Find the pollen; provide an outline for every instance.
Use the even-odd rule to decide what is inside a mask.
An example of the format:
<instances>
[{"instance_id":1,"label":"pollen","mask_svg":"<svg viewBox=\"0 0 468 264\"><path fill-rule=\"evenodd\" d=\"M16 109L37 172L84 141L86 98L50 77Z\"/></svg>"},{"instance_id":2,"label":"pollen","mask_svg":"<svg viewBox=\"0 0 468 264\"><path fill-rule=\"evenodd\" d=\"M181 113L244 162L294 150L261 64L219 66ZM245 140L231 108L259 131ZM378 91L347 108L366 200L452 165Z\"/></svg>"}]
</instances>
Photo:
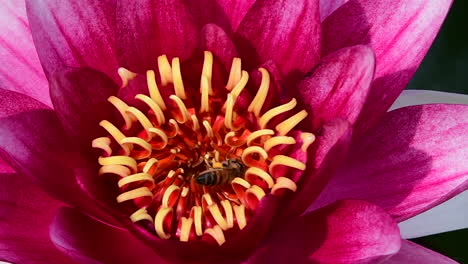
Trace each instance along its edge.
<instances>
[{"instance_id":1,"label":"pollen","mask_svg":"<svg viewBox=\"0 0 468 264\"><path fill-rule=\"evenodd\" d=\"M115 113L99 123L103 133L90 144L100 153L97 162L100 166L98 176L113 179L120 193L116 195L116 202L126 209L131 208L128 217L136 224L146 228L158 238L187 242L200 240L220 246L248 226L265 197L271 195L281 198L286 195L293 195L299 187L297 183L300 177L291 177L306 169L306 162L294 153L305 153L316 140L314 133L300 130L300 123L309 116L305 110L297 109L299 103L295 98L275 103L270 102L281 97L271 89L273 80L266 68L258 68L261 79L256 86L249 78L249 73L242 69L241 58L233 58L231 69L221 85L215 74L216 60L211 52L205 50L203 61L198 72L200 76L193 76L193 72L185 72L185 62L176 57L170 60L164 54L157 58L157 70L148 70L145 74L147 92L135 94L135 106L115 96L108 97L108 103L115 108ZM119 68L118 73L122 80L122 89L127 89L138 74L124 68Z\"/></svg>"}]
</instances>

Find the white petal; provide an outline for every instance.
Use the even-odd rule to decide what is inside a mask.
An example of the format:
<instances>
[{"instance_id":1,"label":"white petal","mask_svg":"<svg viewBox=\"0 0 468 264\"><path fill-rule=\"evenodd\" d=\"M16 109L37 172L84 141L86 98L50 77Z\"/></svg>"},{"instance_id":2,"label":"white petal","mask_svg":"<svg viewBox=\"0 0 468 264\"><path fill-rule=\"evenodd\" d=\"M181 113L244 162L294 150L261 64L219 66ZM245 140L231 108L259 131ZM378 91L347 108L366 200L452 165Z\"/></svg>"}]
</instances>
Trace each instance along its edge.
<instances>
[{"instance_id":1,"label":"white petal","mask_svg":"<svg viewBox=\"0 0 468 264\"><path fill-rule=\"evenodd\" d=\"M400 223L399 224L402 237L407 239L456 230L466 228L468 228L468 190L462 193L440 205L414 217Z\"/></svg>"},{"instance_id":2,"label":"white petal","mask_svg":"<svg viewBox=\"0 0 468 264\"><path fill-rule=\"evenodd\" d=\"M415 105L428 104L438 103L451 104L468 104L468 95L452 93L440 92L436 91L420 90L404 90L400 95L395 102L391 107L389 111L407 106Z\"/></svg>"}]
</instances>

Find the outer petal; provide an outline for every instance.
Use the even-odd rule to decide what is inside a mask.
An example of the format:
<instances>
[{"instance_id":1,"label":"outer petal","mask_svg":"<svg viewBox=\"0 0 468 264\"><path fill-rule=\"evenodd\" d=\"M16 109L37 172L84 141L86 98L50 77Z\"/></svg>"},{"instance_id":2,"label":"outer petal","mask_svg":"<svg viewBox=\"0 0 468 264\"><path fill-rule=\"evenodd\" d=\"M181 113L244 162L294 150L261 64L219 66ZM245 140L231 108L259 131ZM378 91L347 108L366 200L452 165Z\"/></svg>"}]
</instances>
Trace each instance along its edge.
<instances>
[{"instance_id":1,"label":"outer petal","mask_svg":"<svg viewBox=\"0 0 468 264\"><path fill-rule=\"evenodd\" d=\"M157 65L157 56L165 54L171 57L180 57L184 60L190 56L198 44L196 28L191 15L182 0L143 0L139 1L127 0L117 0L117 13L116 17L117 29L117 52L120 65L136 72L144 72L148 69L153 68Z\"/></svg>"},{"instance_id":2,"label":"outer petal","mask_svg":"<svg viewBox=\"0 0 468 264\"><path fill-rule=\"evenodd\" d=\"M425 264L429 263L440 264L454 264L459 263L446 257L440 254L418 245L410 241L402 240L401 250L396 254L392 256L389 260L382 263L387 264L405 264L409 263L414 264Z\"/></svg>"},{"instance_id":3,"label":"outer petal","mask_svg":"<svg viewBox=\"0 0 468 264\"><path fill-rule=\"evenodd\" d=\"M49 110L32 110L4 118L0 120L0 157L10 164L15 171L31 178L50 194L59 199L75 206L98 218L110 223L117 224L102 209L97 206L97 203L81 190L75 178L74 171L70 168L75 168L78 160L74 152L76 142L68 140L60 123L54 112Z\"/></svg>"},{"instance_id":4,"label":"outer petal","mask_svg":"<svg viewBox=\"0 0 468 264\"><path fill-rule=\"evenodd\" d=\"M214 55L220 59L226 69L229 70L231 67L233 58L238 56L237 51L234 45L229 37L223 29L214 24L207 24L202 28L201 35L201 46L203 50L211 51ZM232 2L237 2L236 0Z\"/></svg>"},{"instance_id":5,"label":"outer petal","mask_svg":"<svg viewBox=\"0 0 468 264\"><path fill-rule=\"evenodd\" d=\"M357 118L367 97L374 72L375 60L372 50L365 46L353 46L355 47L345 48L333 53L322 59L314 70L312 75L304 80L299 84L299 92L306 108L313 116L313 129L317 129L326 122L336 118L346 119L353 125Z\"/></svg>"},{"instance_id":6,"label":"outer petal","mask_svg":"<svg viewBox=\"0 0 468 264\"><path fill-rule=\"evenodd\" d=\"M21 94L16 92L7 90L0 88L0 118L7 117L19 113L30 110L39 109L49 109L49 107L38 101L26 95Z\"/></svg>"},{"instance_id":7,"label":"outer petal","mask_svg":"<svg viewBox=\"0 0 468 264\"><path fill-rule=\"evenodd\" d=\"M223 28L226 32L230 33L235 32L240 23L251 7L254 4L255 0L232 1L230 0L186 0L191 12L196 19L197 23L202 26L209 23L213 23Z\"/></svg>"},{"instance_id":8,"label":"outer petal","mask_svg":"<svg viewBox=\"0 0 468 264\"><path fill-rule=\"evenodd\" d=\"M423 90L404 90L399 96L389 110L393 110L407 106L415 105L430 104L438 103L449 104L468 104L468 95L462 94L451 93L435 91Z\"/></svg>"},{"instance_id":9,"label":"outer petal","mask_svg":"<svg viewBox=\"0 0 468 264\"><path fill-rule=\"evenodd\" d=\"M350 0L320 0L320 13L321 21L323 21L331 14L337 9L345 3L349 1Z\"/></svg>"},{"instance_id":10,"label":"outer petal","mask_svg":"<svg viewBox=\"0 0 468 264\"><path fill-rule=\"evenodd\" d=\"M425 212L402 222L399 225L402 235L402 237L407 239L425 236L468 228L468 209L468 190L451 199Z\"/></svg>"},{"instance_id":11,"label":"outer petal","mask_svg":"<svg viewBox=\"0 0 468 264\"><path fill-rule=\"evenodd\" d=\"M0 160L0 173L14 173L14 171L6 162L1 159Z\"/></svg>"},{"instance_id":12,"label":"outer petal","mask_svg":"<svg viewBox=\"0 0 468 264\"><path fill-rule=\"evenodd\" d=\"M255 67L270 59L274 60L278 64L285 75L294 74L304 74L311 69L314 64L318 61L320 53L321 33L319 11L319 0L257 0L242 21L237 31L236 42L239 52L245 59L249 67Z\"/></svg>"},{"instance_id":13,"label":"outer petal","mask_svg":"<svg viewBox=\"0 0 468 264\"><path fill-rule=\"evenodd\" d=\"M99 122L104 119L109 119L113 112L112 105L106 101L112 95L116 95L119 88L112 80L103 73L90 69L81 69L67 68L62 71L57 72L50 78L51 96L54 107L57 111L57 114L65 128L73 138L79 139L80 146L85 149L90 149L92 139L98 137L101 130L99 126Z\"/></svg>"},{"instance_id":14,"label":"outer petal","mask_svg":"<svg viewBox=\"0 0 468 264\"><path fill-rule=\"evenodd\" d=\"M448 0L436 0L432 1L416 0L396 0L384 1L362 0L350 0L326 19L323 24L323 46L322 53L327 54L343 47L360 44L365 44L371 46L375 52L377 62L375 80L369 97L359 120L359 129L364 130L368 128L385 113L412 77L435 37L447 13L452 1Z\"/></svg>"},{"instance_id":15,"label":"outer petal","mask_svg":"<svg viewBox=\"0 0 468 264\"><path fill-rule=\"evenodd\" d=\"M37 55L34 45L27 19L24 1L2 1L2 7L0 10L0 55L2 58L2 66L0 72L0 81L4 88L26 94L50 106L51 106L48 89L48 85Z\"/></svg>"},{"instance_id":16,"label":"outer petal","mask_svg":"<svg viewBox=\"0 0 468 264\"><path fill-rule=\"evenodd\" d=\"M378 263L399 251L400 245L400 237L398 227L392 218L382 209L372 204L363 201L351 200L344 200L304 215L293 221L280 232L274 234L258 252L250 259L248 263L316 263L351 264Z\"/></svg>"},{"instance_id":17,"label":"outer petal","mask_svg":"<svg viewBox=\"0 0 468 264\"><path fill-rule=\"evenodd\" d=\"M125 230L120 230L96 221L79 212L78 210L66 207L61 207L51 226L50 235L53 243L65 254L80 263L132 263L153 264L166 263L149 248Z\"/></svg>"},{"instance_id":18,"label":"outer petal","mask_svg":"<svg viewBox=\"0 0 468 264\"><path fill-rule=\"evenodd\" d=\"M26 0L29 20L35 44L44 70L49 79L52 73L60 69L64 66L73 67L91 67L99 70L118 81L117 74L118 65L116 60L115 29L115 0L88 0L72 1L50 0Z\"/></svg>"},{"instance_id":19,"label":"outer petal","mask_svg":"<svg viewBox=\"0 0 468 264\"><path fill-rule=\"evenodd\" d=\"M14 263L36 264L43 263L72 263L72 261L59 252L51 242L48 233L49 225L55 214L56 210L62 204L54 200L20 174L12 174L0 173L0 259Z\"/></svg>"},{"instance_id":20,"label":"outer petal","mask_svg":"<svg viewBox=\"0 0 468 264\"><path fill-rule=\"evenodd\" d=\"M327 204L338 199L349 198L364 199L373 202L387 210L396 220L401 221L418 214L443 202L466 189L468 185L468 139L468 106L456 105L422 105L403 108L389 112L374 129L370 131L351 146L349 156L345 164L331 181L312 208Z\"/></svg>"}]
</instances>

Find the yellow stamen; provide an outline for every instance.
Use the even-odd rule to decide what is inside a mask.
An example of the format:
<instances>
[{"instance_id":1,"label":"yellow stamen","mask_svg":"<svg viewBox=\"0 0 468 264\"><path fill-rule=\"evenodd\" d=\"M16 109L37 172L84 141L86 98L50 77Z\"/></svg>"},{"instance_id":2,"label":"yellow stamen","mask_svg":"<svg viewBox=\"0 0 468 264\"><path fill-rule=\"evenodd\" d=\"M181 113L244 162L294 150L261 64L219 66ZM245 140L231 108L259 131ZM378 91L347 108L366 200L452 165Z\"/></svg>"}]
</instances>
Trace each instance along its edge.
<instances>
[{"instance_id":1,"label":"yellow stamen","mask_svg":"<svg viewBox=\"0 0 468 264\"><path fill-rule=\"evenodd\" d=\"M159 237L163 239L169 239L171 236L169 232L169 234L165 232L164 227L164 221L167 216L171 214L173 209L171 208L160 208L157 213L154 220L155 230Z\"/></svg>"},{"instance_id":2,"label":"yellow stamen","mask_svg":"<svg viewBox=\"0 0 468 264\"><path fill-rule=\"evenodd\" d=\"M191 115L192 125L192 130L196 132L198 132L200 129L200 127L198 119L196 115Z\"/></svg>"},{"instance_id":3,"label":"yellow stamen","mask_svg":"<svg viewBox=\"0 0 468 264\"><path fill-rule=\"evenodd\" d=\"M241 157L244 164L250 167L251 166L253 165L248 158L251 155L257 154L260 158L261 160L265 160L268 158L268 154L267 153L263 148L256 146L250 146L244 150Z\"/></svg>"},{"instance_id":4,"label":"yellow stamen","mask_svg":"<svg viewBox=\"0 0 468 264\"><path fill-rule=\"evenodd\" d=\"M131 172L136 172L137 170L137 165L136 160L132 158L127 156L112 156L110 157L99 157L98 161L101 166L110 165L123 165L128 167L133 171Z\"/></svg>"},{"instance_id":5,"label":"yellow stamen","mask_svg":"<svg viewBox=\"0 0 468 264\"><path fill-rule=\"evenodd\" d=\"M275 128L278 132L279 134L283 136L287 134L298 124L304 119L307 117L308 113L304 110L303 110L292 116L286 120L285 120L276 126Z\"/></svg>"},{"instance_id":6,"label":"yellow stamen","mask_svg":"<svg viewBox=\"0 0 468 264\"><path fill-rule=\"evenodd\" d=\"M108 99L109 102L114 105L114 107L118 110L125 122L125 123L124 129L130 129L132 125L133 120L132 119L127 113L126 110L127 110L129 106L124 102L120 99L114 96L110 96Z\"/></svg>"},{"instance_id":7,"label":"yellow stamen","mask_svg":"<svg viewBox=\"0 0 468 264\"><path fill-rule=\"evenodd\" d=\"M214 134L211 126L207 120L204 120L203 123L202 123L205 128L206 131L209 138L213 138L214 136Z\"/></svg>"},{"instance_id":8,"label":"yellow stamen","mask_svg":"<svg viewBox=\"0 0 468 264\"><path fill-rule=\"evenodd\" d=\"M162 206L165 207L172 207L176 201L176 199L175 199L172 201L170 200L171 196L174 197L175 195L178 196L180 192L180 187L179 187L175 185L170 185L166 190L164 193L162 200ZM168 202L173 202L171 204Z\"/></svg>"},{"instance_id":9,"label":"yellow stamen","mask_svg":"<svg viewBox=\"0 0 468 264\"><path fill-rule=\"evenodd\" d=\"M195 232L197 236L201 236L203 235L202 218L202 208L199 206L195 206L193 207L192 208L193 216L195 228Z\"/></svg>"},{"instance_id":10,"label":"yellow stamen","mask_svg":"<svg viewBox=\"0 0 468 264\"><path fill-rule=\"evenodd\" d=\"M151 191L146 187L139 187L141 188L134 189L130 191L126 192L123 193L118 196L117 197L117 202L120 203L138 198L143 197L153 197L153 195Z\"/></svg>"},{"instance_id":11,"label":"yellow stamen","mask_svg":"<svg viewBox=\"0 0 468 264\"><path fill-rule=\"evenodd\" d=\"M155 79L155 74L153 70L148 70L147 73L147 84L150 96L152 100L157 103L162 110L166 110L166 106L164 101L161 95Z\"/></svg>"},{"instance_id":12,"label":"yellow stamen","mask_svg":"<svg viewBox=\"0 0 468 264\"><path fill-rule=\"evenodd\" d=\"M223 217L218 205L217 204L213 204L209 206L208 209L216 222L221 228L221 229L226 230L228 229L228 225L226 221Z\"/></svg>"},{"instance_id":13,"label":"yellow stamen","mask_svg":"<svg viewBox=\"0 0 468 264\"><path fill-rule=\"evenodd\" d=\"M273 159L269 166L269 170L270 174L273 174L273 171L275 167L280 165L300 170L305 170L306 166L304 163L293 158L286 156L282 155L278 155L274 157L273 158Z\"/></svg>"},{"instance_id":14,"label":"yellow stamen","mask_svg":"<svg viewBox=\"0 0 468 264\"><path fill-rule=\"evenodd\" d=\"M204 54L204 62L202 72L202 78L205 76L208 82L209 94L212 95L213 95L213 91L211 83L212 79L212 74L213 60L213 56L211 52L207 51L205 51ZM203 84L204 83L201 83L201 87ZM201 82L203 81L202 79Z\"/></svg>"},{"instance_id":15,"label":"yellow stamen","mask_svg":"<svg viewBox=\"0 0 468 264\"><path fill-rule=\"evenodd\" d=\"M290 102L287 103L271 109L264 114L260 119L259 123L261 128L265 128L268 122L275 117L287 111L291 110L297 105L297 101L293 98Z\"/></svg>"},{"instance_id":16,"label":"yellow stamen","mask_svg":"<svg viewBox=\"0 0 468 264\"><path fill-rule=\"evenodd\" d=\"M168 142L168 138L165 132L162 130L158 128L150 128L148 132L150 133L152 138L155 136L157 136L161 139L162 143L161 146L155 147L154 148L158 150L164 149L167 146Z\"/></svg>"},{"instance_id":17,"label":"yellow stamen","mask_svg":"<svg viewBox=\"0 0 468 264\"><path fill-rule=\"evenodd\" d=\"M220 202L223 207L225 216L226 216L226 221L228 228L228 229L233 227L234 225L233 209L231 204L228 200L224 200Z\"/></svg>"},{"instance_id":18,"label":"yellow stamen","mask_svg":"<svg viewBox=\"0 0 468 264\"><path fill-rule=\"evenodd\" d=\"M240 230L242 230L247 224L246 216L245 211L245 206L243 205L234 205L234 211L237 223Z\"/></svg>"},{"instance_id":19,"label":"yellow stamen","mask_svg":"<svg viewBox=\"0 0 468 264\"><path fill-rule=\"evenodd\" d=\"M172 74L174 86L174 88L176 96L182 99L186 99L186 96L183 82L182 77L180 66L179 58L173 58L172 63Z\"/></svg>"},{"instance_id":20,"label":"yellow stamen","mask_svg":"<svg viewBox=\"0 0 468 264\"><path fill-rule=\"evenodd\" d=\"M209 111L209 81L207 77L206 76L202 76L201 83L201 106L200 113L210 112Z\"/></svg>"},{"instance_id":21,"label":"yellow stamen","mask_svg":"<svg viewBox=\"0 0 468 264\"><path fill-rule=\"evenodd\" d=\"M121 67L119 68L118 68L117 72L120 77L122 81L122 85L121 88L125 88L128 84L129 80L130 80L134 79L137 75L136 73L132 72L125 68Z\"/></svg>"},{"instance_id":22,"label":"yellow stamen","mask_svg":"<svg viewBox=\"0 0 468 264\"><path fill-rule=\"evenodd\" d=\"M152 158L148 160L143 169L143 172L150 174L153 176L155 176L151 173L151 168L155 165L157 164L158 160L154 158Z\"/></svg>"},{"instance_id":23,"label":"yellow stamen","mask_svg":"<svg viewBox=\"0 0 468 264\"><path fill-rule=\"evenodd\" d=\"M260 129L262 130L258 130L250 134L247 138L247 145L250 146L252 145L255 140L265 136L269 136L274 135L274 131L270 129ZM262 143L261 141L260 143Z\"/></svg>"},{"instance_id":24,"label":"yellow stamen","mask_svg":"<svg viewBox=\"0 0 468 264\"><path fill-rule=\"evenodd\" d=\"M233 111L234 103L233 98L231 94L228 94L228 95L226 103L226 112L225 116L224 123L227 128L231 130L234 130L233 123L232 125L233 119Z\"/></svg>"},{"instance_id":25,"label":"yellow stamen","mask_svg":"<svg viewBox=\"0 0 468 264\"><path fill-rule=\"evenodd\" d=\"M131 173L130 169L128 167L121 165L104 165L106 166L102 166L99 170L98 175L102 175L104 174L111 173L117 175L121 177L126 177L130 175Z\"/></svg>"},{"instance_id":26,"label":"yellow stamen","mask_svg":"<svg viewBox=\"0 0 468 264\"><path fill-rule=\"evenodd\" d=\"M306 152L309 146L314 142L316 138L314 134L305 132L301 133L301 136L300 136L303 142L302 147L301 145L301 150L304 152Z\"/></svg>"},{"instance_id":27,"label":"yellow stamen","mask_svg":"<svg viewBox=\"0 0 468 264\"><path fill-rule=\"evenodd\" d=\"M230 71L229 78L227 83L226 88L228 91L231 91L234 86L238 83L241 78L241 74L242 70L241 65L241 59L239 58L234 58L232 62L231 70Z\"/></svg>"},{"instance_id":28,"label":"yellow stamen","mask_svg":"<svg viewBox=\"0 0 468 264\"><path fill-rule=\"evenodd\" d=\"M259 201L266 195L263 189L256 185L252 185L246 192L245 195L247 204L245 205L251 209L255 209L256 206ZM252 201L252 199L256 199L256 202Z\"/></svg>"},{"instance_id":29,"label":"yellow stamen","mask_svg":"<svg viewBox=\"0 0 468 264\"><path fill-rule=\"evenodd\" d=\"M151 122L145 114L144 114L138 109L134 107L129 107L126 112L134 116L139 122L143 128L147 131L148 131L148 129L153 127L152 123Z\"/></svg>"},{"instance_id":30,"label":"yellow stamen","mask_svg":"<svg viewBox=\"0 0 468 264\"><path fill-rule=\"evenodd\" d=\"M151 222L153 222L153 218L148 214L146 209L145 208L141 208L133 213L130 217L130 218L134 223L142 220L147 220Z\"/></svg>"},{"instance_id":31,"label":"yellow stamen","mask_svg":"<svg viewBox=\"0 0 468 264\"><path fill-rule=\"evenodd\" d=\"M180 241L185 242L189 241L190 231L193 223L193 219L184 217L182 217L181 220L181 226L180 237Z\"/></svg>"},{"instance_id":32,"label":"yellow stamen","mask_svg":"<svg viewBox=\"0 0 468 264\"><path fill-rule=\"evenodd\" d=\"M269 74L267 70L263 68L259 68L260 73L261 72L262 76L262 80L259 88L257 93L255 97L251 103L248 108L248 111L254 113L256 117L259 117L263 105L266 99L268 93L270 82L270 78Z\"/></svg>"},{"instance_id":33,"label":"yellow stamen","mask_svg":"<svg viewBox=\"0 0 468 264\"><path fill-rule=\"evenodd\" d=\"M269 189L271 189L273 187L274 183L273 178L266 172L259 168L254 167L250 167L245 173L245 177L247 181L252 182L252 175L253 175L257 176L263 180L267 183Z\"/></svg>"},{"instance_id":34,"label":"yellow stamen","mask_svg":"<svg viewBox=\"0 0 468 264\"><path fill-rule=\"evenodd\" d=\"M214 226L214 227L206 229L205 232L205 234L208 234L213 237L218 244L219 245L221 245L225 243L225 239L224 234L221 228L217 225Z\"/></svg>"},{"instance_id":35,"label":"yellow stamen","mask_svg":"<svg viewBox=\"0 0 468 264\"><path fill-rule=\"evenodd\" d=\"M110 156L112 153L112 148L110 147L111 141L108 137L99 137L101 138L97 138L92 141L92 146L93 148L97 148L103 150L105 153L106 151L107 156Z\"/></svg>"},{"instance_id":36,"label":"yellow stamen","mask_svg":"<svg viewBox=\"0 0 468 264\"><path fill-rule=\"evenodd\" d=\"M135 182L144 181L148 181L154 183L154 178L153 180L152 176L146 173L137 173L123 178L118 181L118 186L121 187L127 184Z\"/></svg>"},{"instance_id":37,"label":"yellow stamen","mask_svg":"<svg viewBox=\"0 0 468 264\"><path fill-rule=\"evenodd\" d=\"M169 83L171 83L173 82L172 75L172 69L170 64L166 55L162 55L158 57L158 66L160 74L161 79L161 83L164 87L165 86Z\"/></svg>"},{"instance_id":38,"label":"yellow stamen","mask_svg":"<svg viewBox=\"0 0 468 264\"><path fill-rule=\"evenodd\" d=\"M278 191L284 189L290 190L294 192L297 190L297 187L294 181L290 180L289 178L283 177L278 177L276 180L276 182L271 191L273 195L278 194Z\"/></svg>"},{"instance_id":39,"label":"yellow stamen","mask_svg":"<svg viewBox=\"0 0 468 264\"><path fill-rule=\"evenodd\" d=\"M175 102L179 109L181 116L181 118L176 118L177 121L182 124L186 123L190 118L190 115L183 101L179 97L175 95L171 95L170 98L171 99Z\"/></svg>"},{"instance_id":40,"label":"yellow stamen","mask_svg":"<svg viewBox=\"0 0 468 264\"><path fill-rule=\"evenodd\" d=\"M292 145L296 143L295 139L293 137L285 136L275 136L265 141L264 148L266 152L268 152L274 147L280 145Z\"/></svg>"},{"instance_id":41,"label":"yellow stamen","mask_svg":"<svg viewBox=\"0 0 468 264\"><path fill-rule=\"evenodd\" d=\"M156 117L158 124L159 127L165 123L165 119L164 114L162 111L162 110L158 104L154 102L151 98L147 96L142 94L139 94L135 96L135 98L147 104L153 112Z\"/></svg>"}]
</instances>

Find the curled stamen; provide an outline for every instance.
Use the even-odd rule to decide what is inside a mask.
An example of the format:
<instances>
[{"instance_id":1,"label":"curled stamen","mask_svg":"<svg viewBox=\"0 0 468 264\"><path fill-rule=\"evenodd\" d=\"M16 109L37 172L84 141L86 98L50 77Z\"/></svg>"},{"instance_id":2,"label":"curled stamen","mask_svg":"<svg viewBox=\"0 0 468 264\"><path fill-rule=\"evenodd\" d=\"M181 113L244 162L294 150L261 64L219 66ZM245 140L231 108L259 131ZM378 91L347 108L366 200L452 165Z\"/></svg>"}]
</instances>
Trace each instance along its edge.
<instances>
[{"instance_id":1,"label":"curled stamen","mask_svg":"<svg viewBox=\"0 0 468 264\"><path fill-rule=\"evenodd\" d=\"M231 68L227 85L226 84L226 89L229 91L231 91L234 86L238 83L241 78L241 71L242 73L241 64L241 59L239 58L234 58L232 64Z\"/></svg>"},{"instance_id":2,"label":"curled stamen","mask_svg":"<svg viewBox=\"0 0 468 264\"><path fill-rule=\"evenodd\" d=\"M130 217L130 220L131 218L132 222L136 222L144 220L149 220L147 221L153 222L153 218L148 214L146 209L145 208L141 208L133 213Z\"/></svg>"},{"instance_id":3,"label":"curled stamen","mask_svg":"<svg viewBox=\"0 0 468 264\"><path fill-rule=\"evenodd\" d=\"M172 69L170 64L166 55L162 55L158 57L158 66L160 74L161 80L162 85L165 86L169 83L172 83L173 81L172 73Z\"/></svg>"},{"instance_id":4,"label":"curled stamen","mask_svg":"<svg viewBox=\"0 0 468 264\"><path fill-rule=\"evenodd\" d=\"M179 109L180 113L181 114L179 118L176 117L176 119L179 123L183 124L189 120L190 118L190 114L189 114L185 105L183 101L179 97L175 95L171 95L170 98L171 99L175 102Z\"/></svg>"},{"instance_id":5,"label":"curled stamen","mask_svg":"<svg viewBox=\"0 0 468 264\"><path fill-rule=\"evenodd\" d=\"M183 82L180 67L180 63L178 58L173 58L172 63L172 74L175 92L176 96L182 99L186 99L186 96Z\"/></svg>"},{"instance_id":6,"label":"curled stamen","mask_svg":"<svg viewBox=\"0 0 468 264\"><path fill-rule=\"evenodd\" d=\"M253 112L258 118L260 115L261 110L266 99L266 97L268 93L270 82L270 78L269 74L267 70L263 68L260 68L259 71L261 72L262 76L262 80L258 91L255 97L249 106L248 109L249 112Z\"/></svg>"},{"instance_id":7,"label":"curled stamen","mask_svg":"<svg viewBox=\"0 0 468 264\"><path fill-rule=\"evenodd\" d=\"M289 102L287 103L271 109L264 114L260 119L260 126L261 128L265 128L268 122L276 116L280 115L280 114L288 111L293 109L297 104L296 98L295 100L294 98Z\"/></svg>"},{"instance_id":8,"label":"curled stamen","mask_svg":"<svg viewBox=\"0 0 468 264\"><path fill-rule=\"evenodd\" d=\"M136 73L132 72L125 68L121 67L117 70L118 74L121 78L122 84L121 88L125 88L128 84L129 80L130 80L134 79L137 75Z\"/></svg>"},{"instance_id":9,"label":"curled stamen","mask_svg":"<svg viewBox=\"0 0 468 264\"><path fill-rule=\"evenodd\" d=\"M154 100L162 110L166 110L166 106L164 101L161 95L155 79L155 74L153 70L148 70L147 73L147 84L150 96L152 100Z\"/></svg>"},{"instance_id":10,"label":"curled stamen","mask_svg":"<svg viewBox=\"0 0 468 264\"><path fill-rule=\"evenodd\" d=\"M284 121L276 126L275 129L277 130L279 134L283 136L287 134L298 124L304 119L306 118L308 114L307 113L304 109L293 116Z\"/></svg>"},{"instance_id":11,"label":"curled stamen","mask_svg":"<svg viewBox=\"0 0 468 264\"><path fill-rule=\"evenodd\" d=\"M256 140L261 138L265 136L269 136L274 135L274 131L270 129L260 129L262 130L258 130L250 134L247 138L247 145L250 146L254 144L252 143Z\"/></svg>"},{"instance_id":12,"label":"curled stamen","mask_svg":"<svg viewBox=\"0 0 468 264\"><path fill-rule=\"evenodd\" d=\"M149 197L153 197L153 195L151 191L146 187L141 187L137 189L136 189L126 192L123 193L118 196L117 197L117 202L120 203L131 200L133 200L140 197L145 197L145 196Z\"/></svg>"},{"instance_id":13,"label":"curled stamen","mask_svg":"<svg viewBox=\"0 0 468 264\"><path fill-rule=\"evenodd\" d=\"M154 102L151 98L147 96L142 94L139 94L135 96L135 98L147 104L153 112L157 119L158 126L160 126L164 124L165 123L165 119L164 114L162 111L162 110L159 105Z\"/></svg>"},{"instance_id":14,"label":"curled stamen","mask_svg":"<svg viewBox=\"0 0 468 264\"><path fill-rule=\"evenodd\" d=\"M213 95L213 91L211 83L212 75L213 60L213 56L211 52L207 51L205 51L204 54L204 62L202 72L202 78L205 77L206 77L207 82L208 86L208 90L210 95Z\"/></svg>"}]
</instances>

